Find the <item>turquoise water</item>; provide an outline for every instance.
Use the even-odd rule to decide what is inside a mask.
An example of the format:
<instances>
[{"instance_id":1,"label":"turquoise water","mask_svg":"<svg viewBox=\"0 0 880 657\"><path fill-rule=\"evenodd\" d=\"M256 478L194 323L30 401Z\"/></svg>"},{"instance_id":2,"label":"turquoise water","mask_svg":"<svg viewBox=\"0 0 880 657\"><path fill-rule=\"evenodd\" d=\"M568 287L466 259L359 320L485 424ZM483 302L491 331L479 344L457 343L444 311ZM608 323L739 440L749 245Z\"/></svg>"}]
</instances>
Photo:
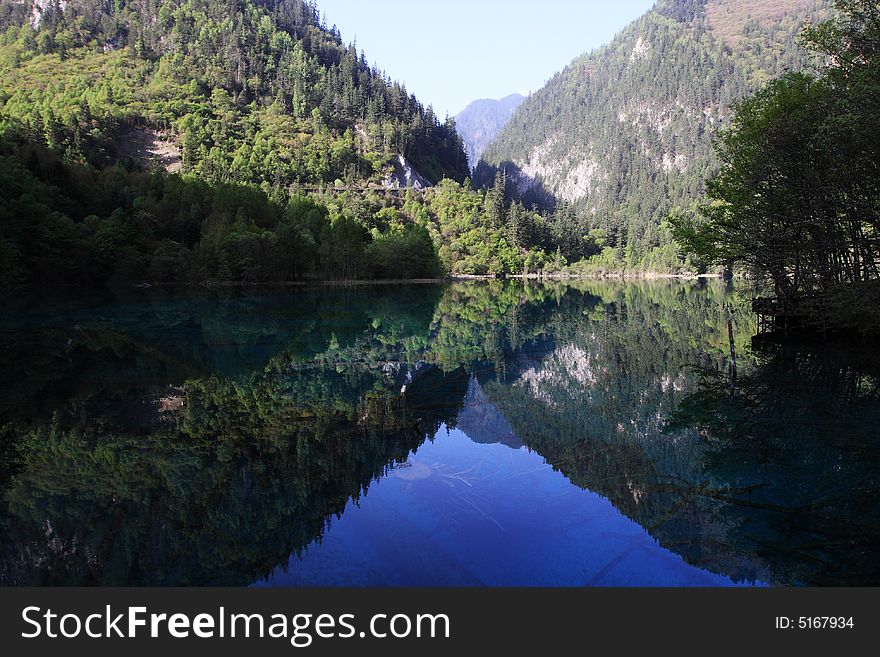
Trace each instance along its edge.
<instances>
[{"instance_id":1,"label":"turquoise water","mask_svg":"<svg viewBox=\"0 0 880 657\"><path fill-rule=\"evenodd\" d=\"M150 290L84 298L39 298L11 306L0 320L0 582L7 585L444 586L681 586L877 584L880 572L875 556L880 545L880 366L870 345L753 342L754 324L741 299L719 283L585 283L570 285L481 282L432 285L180 292Z\"/></svg>"}]
</instances>

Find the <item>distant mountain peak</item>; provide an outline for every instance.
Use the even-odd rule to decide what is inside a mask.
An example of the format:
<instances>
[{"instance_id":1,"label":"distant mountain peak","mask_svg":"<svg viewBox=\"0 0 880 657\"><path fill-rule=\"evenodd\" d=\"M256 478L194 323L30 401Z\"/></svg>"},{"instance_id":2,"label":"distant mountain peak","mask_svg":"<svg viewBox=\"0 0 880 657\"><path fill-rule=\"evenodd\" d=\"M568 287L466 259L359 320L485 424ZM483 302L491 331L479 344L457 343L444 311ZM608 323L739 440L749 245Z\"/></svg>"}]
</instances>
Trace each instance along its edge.
<instances>
[{"instance_id":1,"label":"distant mountain peak","mask_svg":"<svg viewBox=\"0 0 880 657\"><path fill-rule=\"evenodd\" d=\"M464 110L455 117L456 125L464 143L471 169L474 168L485 150L505 126L515 111L526 98L520 94L514 93L499 100L486 98L474 101Z\"/></svg>"}]
</instances>

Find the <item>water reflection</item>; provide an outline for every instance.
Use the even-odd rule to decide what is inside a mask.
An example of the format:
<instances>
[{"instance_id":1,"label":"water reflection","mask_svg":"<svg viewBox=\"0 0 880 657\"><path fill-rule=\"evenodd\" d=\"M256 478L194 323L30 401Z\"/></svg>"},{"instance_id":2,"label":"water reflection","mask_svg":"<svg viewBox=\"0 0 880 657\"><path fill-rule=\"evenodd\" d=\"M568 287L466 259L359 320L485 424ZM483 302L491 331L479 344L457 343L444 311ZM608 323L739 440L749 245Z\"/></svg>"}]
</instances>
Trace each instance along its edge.
<instances>
[{"instance_id":1,"label":"water reflection","mask_svg":"<svg viewBox=\"0 0 880 657\"><path fill-rule=\"evenodd\" d=\"M727 538L738 552L757 555L772 580L790 584L855 585L878 581L878 567L874 562L880 546L878 507L880 460L880 362L875 351L814 343L755 343L756 365L732 384L727 376L714 372L703 373L698 390L683 402L673 417L672 429L696 426L706 439L702 463L709 493L724 513L721 521L732 527Z\"/></svg>"},{"instance_id":2,"label":"water reflection","mask_svg":"<svg viewBox=\"0 0 880 657\"><path fill-rule=\"evenodd\" d=\"M678 555L661 547L644 529L618 512L607 498L573 486L536 453L497 444L474 443L463 431L442 429L435 441L424 445L405 464L377 483L360 505L351 504L319 544L311 546L303 557L295 557L257 585L288 586L437 586L513 586L523 584L549 586L730 586L731 580L688 564Z\"/></svg>"},{"instance_id":3,"label":"water reflection","mask_svg":"<svg viewBox=\"0 0 880 657\"><path fill-rule=\"evenodd\" d=\"M151 294L75 301L46 301L18 309L0 320L0 489L0 581L6 584L201 585L580 585L871 584L880 580L874 557L878 539L878 380L871 364L827 347L751 348L752 321L720 284L587 283L571 286L492 282L434 286L301 289L268 293ZM740 374L733 386L727 376L728 318L733 311Z\"/></svg>"}]
</instances>

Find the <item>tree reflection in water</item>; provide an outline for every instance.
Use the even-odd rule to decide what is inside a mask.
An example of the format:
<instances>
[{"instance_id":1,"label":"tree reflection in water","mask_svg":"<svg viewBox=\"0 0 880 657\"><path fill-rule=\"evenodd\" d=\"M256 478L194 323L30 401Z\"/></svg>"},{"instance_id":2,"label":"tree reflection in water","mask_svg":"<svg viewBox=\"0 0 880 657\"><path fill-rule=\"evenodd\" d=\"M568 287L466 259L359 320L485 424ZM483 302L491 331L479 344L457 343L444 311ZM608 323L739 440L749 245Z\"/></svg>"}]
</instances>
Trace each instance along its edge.
<instances>
[{"instance_id":1,"label":"tree reflection in water","mask_svg":"<svg viewBox=\"0 0 880 657\"><path fill-rule=\"evenodd\" d=\"M732 528L727 537L733 549L761 560L773 581L787 584L854 585L880 582L876 555L880 546L880 508L878 504L880 460L880 371L877 354L867 349L805 343L776 344L756 342L757 364L732 387L725 376L712 372L702 375L698 391L681 403L671 426L698 426L706 444L702 464L712 496L722 504L723 520Z\"/></svg>"},{"instance_id":2,"label":"tree reflection in water","mask_svg":"<svg viewBox=\"0 0 880 657\"><path fill-rule=\"evenodd\" d=\"M751 317L734 309L738 380L728 380L730 293L716 283L582 283L570 286L495 282L427 286L307 289L266 293L155 294L72 301L43 300L0 321L3 367L0 382L0 525L0 581L6 584L245 585L267 575L322 537L352 499L361 500L375 481L402 465L443 427L458 428L477 442L533 449L574 485L598 493L692 565L739 580L795 584L877 584L878 379L871 363L827 346L751 349Z\"/></svg>"}]
</instances>

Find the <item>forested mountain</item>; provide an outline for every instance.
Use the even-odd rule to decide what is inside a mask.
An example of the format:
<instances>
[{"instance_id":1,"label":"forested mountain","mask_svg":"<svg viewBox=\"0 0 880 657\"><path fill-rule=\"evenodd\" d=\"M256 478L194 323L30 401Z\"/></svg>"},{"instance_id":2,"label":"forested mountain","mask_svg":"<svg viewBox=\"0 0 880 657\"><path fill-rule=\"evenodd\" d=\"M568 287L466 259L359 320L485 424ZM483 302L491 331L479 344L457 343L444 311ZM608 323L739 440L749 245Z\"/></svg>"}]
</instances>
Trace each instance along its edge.
<instances>
[{"instance_id":1,"label":"forested mountain","mask_svg":"<svg viewBox=\"0 0 880 657\"><path fill-rule=\"evenodd\" d=\"M526 98L519 94L512 94L500 100L486 99L477 100L468 105L463 111L455 116L456 125L465 145L469 163L472 169L476 167L484 151L494 140L510 119L517 107L521 105Z\"/></svg>"},{"instance_id":2,"label":"forested mountain","mask_svg":"<svg viewBox=\"0 0 880 657\"><path fill-rule=\"evenodd\" d=\"M425 228L433 218L427 215L420 225L392 210L395 203L376 194L401 184L394 174L402 169L415 179L464 181L469 172L464 148L452 121L442 122L402 86L371 65L354 45L344 46L337 28L325 26L314 3L297 0L113 0L0 0L0 294L34 285L204 282L210 280L281 281L314 278L424 277L440 274L436 248Z\"/></svg>"},{"instance_id":3,"label":"forested mountain","mask_svg":"<svg viewBox=\"0 0 880 657\"><path fill-rule=\"evenodd\" d=\"M660 0L652 10L623 30L609 45L576 59L541 90L526 100L484 155L476 174L477 183L490 184L498 167L506 169L513 193L527 203L571 204L584 234L592 229L603 243L616 249L618 261L625 266L638 266L650 251L673 241L664 219L675 206L688 206L702 196L705 180L719 166L712 149L713 136L729 119L731 105L787 70L810 67L807 53L796 41L805 22L828 18L831 4L823 0Z\"/></svg>"},{"instance_id":4,"label":"forested mountain","mask_svg":"<svg viewBox=\"0 0 880 657\"><path fill-rule=\"evenodd\" d=\"M67 285L80 286L428 278L448 273L490 275L559 269L585 254L586 242L571 239L566 218L543 217L509 204L502 175L490 191L475 191L466 179L469 165L453 120L441 124L432 111L368 63L354 45L344 46L337 29L324 25L314 4L297 0L117 0L113 2L0 0L0 294L15 294L28 288ZM437 185L423 190L399 189L411 181L424 188L425 179Z\"/></svg>"},{"instance_id":5,"label":"forested mountain","mask_svg":"<svg viewBox=\"0 0 880 657\"><path fill-rule=\"evenodd\" d=\"M452 123L443 123L402 86L368 63L355 44L344 46L337 28L324 25L314 4L301 0L125 0L98 2L91 0L1 0L0 5L0 70L3 82L0 92L0 118L19 121L27 132L72 159L104 164L145 140L142 150L180 152L183 171L199 174L203 179L250 183L279 188L295 182L312 184L379 177L394 156L402 153L418 171L435 182L445 177L463 180L468 172L462 145Z\"/></svg>"},{"instance_id":6,"label":"forested mountain","mask_svg":"<svg viewBox=\"0 0 880 657\"><path fill-rule=\"evenodd\" d=\"M400 84L392 82L321 19L315 4L301 0L118 0L0 0L0 295L36 286L65 285L195 284L210 281L276 282L310 280L427 278L445 274L498 275L527 273L598 274L623 271L694 272L706 265L685 253L665 218L670 209L695 202L716 165L710 139L730 114L729 104L788 68L808 65L808 52L795 46L804 19L826 15L826 0L664 0L601 51L582 57L523 103L475 172L480 188L470 186L467 157L454 120L441 122ZM551 200L544 212L526 207L537 200Z\"/></svg>"}]
</instances>

